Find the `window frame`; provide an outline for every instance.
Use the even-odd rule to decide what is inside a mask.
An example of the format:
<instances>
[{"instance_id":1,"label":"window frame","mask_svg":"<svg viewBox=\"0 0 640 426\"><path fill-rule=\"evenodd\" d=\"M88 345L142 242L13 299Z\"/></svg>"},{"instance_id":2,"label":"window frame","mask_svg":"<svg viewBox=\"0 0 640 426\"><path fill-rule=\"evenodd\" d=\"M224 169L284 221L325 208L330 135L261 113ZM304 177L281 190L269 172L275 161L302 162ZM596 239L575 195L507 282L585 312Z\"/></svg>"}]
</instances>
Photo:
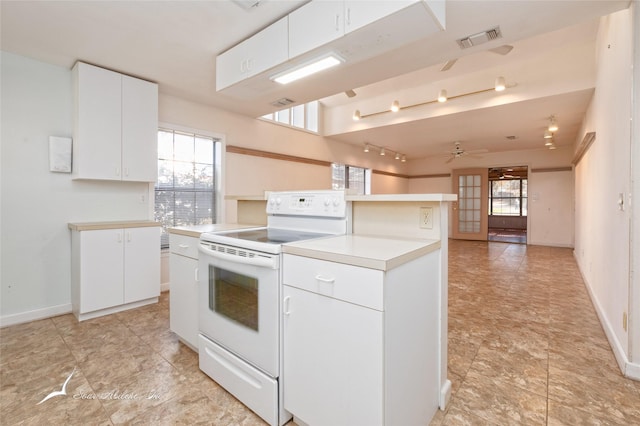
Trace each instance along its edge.
<instances>
[{"instance_id":1,"label":"window frame","mask_svg":"<svg viewBox=\"0 0 640 426\"><path fill-rule=\"evenodd\" d=\"M356 195L365 195L371 193L371 169L369 169L362 167L339 163L331 163L331 167L332 189L343 189L349 193L352 186L349 178L350 174L349 172L351 168L362 170L363 176L363 193L353 194ZM344 167L344 174L341 181L345 183L343 187L336 187L336 180L334 179L335 167Z\"/></svg>"},{"instance_id":2,"label":"window frame","mask_svg":"<svg viewBox=\"0 0 640 426\"><path fill-rule=\"evenodd\" d=\"M499 179L489 179L489 190L488 215L491 216L528 217L528 178L521 178ZM519 181L519 196L510 196L494 197L493 192L493 182L507 182L509 181ZM518 200L518 214L498 213L494 213L493 208L493 204L494 200L514 200ZM526 181L527 189L527 195L523 197L523 181ZM524 199L527 203L527 214L523 215L523 211Z\"/></svg>"},{"instance_id":3,"label":"window frame","mask_svg":"<svg viewBox=\"0 0 640 426\"><path fill-rule=\"evenodd\" d=\"M266 114L257 118L260 120L293 129L310 133L316 135L321 135L320 128L321 130L321 114L322 108L320 102L316 100L295 106L281 109L275 112ZM304 106L303 119L304 127L296 126L292 124L293 118L293 109L300 106ZM310 122L309 117L309 104L315 103L316 105L315 123L317 127L317 130L309 129ZM286 122L278 120L278 115L285 114L287 115L287 120Z\"/></svg>"},{"instance_id":4,"label":"window frame","mask_svg":"<svg viewBox=\"0 0 640 426\"><path fill-rule=\"evenodd\" d=\"M179 125L167 122L159 122L156 134L156 147L157 145L157 138L158 132L162 130L190 134L215 139L219 146L219 151L214 159L214 203L215 209L214 213L215 221L212 223L226 223L224 203L225 196L224 192L225 184L225 175L224 171L226 163L226 135L221 133ZM150 217L155 217L155 197L157 181L149 184L150 201ZM159 155L156 151L156 161L159 161ZM164 251L168 247L162 247Z\"/></svg>"}]
</instances>

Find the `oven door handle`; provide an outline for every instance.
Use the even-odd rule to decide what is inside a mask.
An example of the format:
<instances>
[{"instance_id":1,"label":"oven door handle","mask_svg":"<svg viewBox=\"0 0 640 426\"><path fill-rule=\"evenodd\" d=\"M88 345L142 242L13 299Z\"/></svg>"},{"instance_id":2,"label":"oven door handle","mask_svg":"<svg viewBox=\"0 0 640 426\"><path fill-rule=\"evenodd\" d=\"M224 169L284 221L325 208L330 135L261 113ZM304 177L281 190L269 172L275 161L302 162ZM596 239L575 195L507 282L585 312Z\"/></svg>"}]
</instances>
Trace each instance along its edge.
<instances>
[{"instance_id":1,"label":"oven door handle","mask_svg":"<svg viewBox=\"0 0 640 426\"><path fill-rule=\"evenodd\" d=\"M279 257L276 255L270 256L270 255L247 257L229 254L209 249L200 244L198 248L201 253L202 253L208 256L219 259L235 263L238 263L273 269L278 269L279 265Z\"/></svg>"}]
</instances>

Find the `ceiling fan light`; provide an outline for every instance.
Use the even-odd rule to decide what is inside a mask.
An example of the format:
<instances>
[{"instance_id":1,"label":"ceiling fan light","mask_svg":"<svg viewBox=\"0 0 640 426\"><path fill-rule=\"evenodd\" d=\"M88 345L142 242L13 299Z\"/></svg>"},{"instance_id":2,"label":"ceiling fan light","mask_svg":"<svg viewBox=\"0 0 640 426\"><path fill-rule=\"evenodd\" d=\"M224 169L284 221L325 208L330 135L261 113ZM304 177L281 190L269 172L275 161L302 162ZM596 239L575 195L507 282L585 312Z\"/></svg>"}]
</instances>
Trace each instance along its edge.
<instances>
[{"instance_id":1,"label":"ceiling fan light","mask_svg":"<svg viewBox=\"0 0 640 426\"><path fill-rule=\"evenodd\" d=\"M551 132L555 132L558 130L558 126L556 118L553 116L551 116L549 122L548 130Z\"/></svg>"},{"instance_id":2,"label":"ceiling fan light","mask_svg":"<svg viewBox=\"0 0 640 426\"><path fill-rule=\"evenodd\" d=\"M447 92L445 89L441 89L438 94L438 102L442 103L447 101Z\"/></svg>"},{"instance_id":3,"label":"ceiling fan light","mask_svg":"<svg viewBox=\"0 0 640 426\"><path fill-rule=\"evenodd\" d=\"M549 139L553 137L553 135L551 131L547 130L544 133L544 139Z\"/></svg>"},{"instance_id":4,"label":"ceiling fan light","mask_svg":"<svg viewBox=\"0 0 640 426\"><path fill-rule=\"evenodd\" d=\"M500 76L496 78L494 88L496 92L504 91L506 88L506 83L504 77Z\"/></svg>"},{"instance_id":5,"label":"ceiling fan light","mask_svg":"<svg viewBox=\"0 0 640 426\"><path fill-rule=\"evenodd\" d=\"M354 121L357 121L361 119L361 114L359 110L355 110L352 117Z\"/></svg>"},{"instance_id":6,"label":"ceiling fan light","mask_svg":"<svg viewBox=\"0 0 640 426\"><path fill-rule=\"evenodd\" d=\"M391 106L390 110L393 112L398 112L400 108L399 103L397 100L394 100Z\"/></svg>"}]
</instances>

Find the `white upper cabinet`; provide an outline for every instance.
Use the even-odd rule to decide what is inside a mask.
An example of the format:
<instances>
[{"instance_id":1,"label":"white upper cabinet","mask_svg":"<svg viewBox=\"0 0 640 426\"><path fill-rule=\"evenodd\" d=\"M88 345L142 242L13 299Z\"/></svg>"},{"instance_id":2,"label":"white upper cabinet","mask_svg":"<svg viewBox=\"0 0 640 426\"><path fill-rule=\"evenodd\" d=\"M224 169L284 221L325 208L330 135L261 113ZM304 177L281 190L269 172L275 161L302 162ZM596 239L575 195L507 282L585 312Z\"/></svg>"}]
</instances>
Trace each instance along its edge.
<instances>
[{"instance_id":1,"label":"white upper cabinet","mask_svg":"<svg viewBox=\"0 0 640 426\"><path fill-rule=\"evenodd\" d=\"M289 59L288 44L288 17L284 17L278 21L241 43L216 57L216 89L220 90L267 70Z\"/></svg>"},{"instance_id":2,"label":"white upper cabinet","mask_svg":"<svg viewBox=\"0 0 640 426\"><path fill-rule=\"evenodd\" d=\"M79 62L73 67L74 89L74 99L73 172L75 179L89 179L139 181L152 182L157 179L157 141L158 117L158 97L156 84Z\"/></svg>"},{"instance_id":3,"label":"white upper cabinet","mask_svg":"<svg viewBox=\"0 0 640 426\"><path fill-rule=\"evenodd\" d=\"M293 58L330 42L344 35L344 4L342 1L328 0L315 0L303 6L289 14L289 57Z\"/></svg>"},{"instance_id":4,"label":"white upper cabinet","mask_svg":"<svg viewBox=\"0 0 640 426\"><path fill-rule=\"evenodd\" d=\"M376 0L372 1L352 0L346 0L344 3L345 25L344 23L345 33L349 33L374 22L382 18L407 7L422 0Z\"/></svg>"},{"instance_id":5,"label":"white upper cabinet","mask_svg":"<svg viewBox=\"0 0 640 426\"><path fill-rule=\"evenodd\" d=\"M157 85L138 79L122 75L122 180L133 181L155 181L157 177L157 167L158 97Z\"/></svg>"}]
</instances>

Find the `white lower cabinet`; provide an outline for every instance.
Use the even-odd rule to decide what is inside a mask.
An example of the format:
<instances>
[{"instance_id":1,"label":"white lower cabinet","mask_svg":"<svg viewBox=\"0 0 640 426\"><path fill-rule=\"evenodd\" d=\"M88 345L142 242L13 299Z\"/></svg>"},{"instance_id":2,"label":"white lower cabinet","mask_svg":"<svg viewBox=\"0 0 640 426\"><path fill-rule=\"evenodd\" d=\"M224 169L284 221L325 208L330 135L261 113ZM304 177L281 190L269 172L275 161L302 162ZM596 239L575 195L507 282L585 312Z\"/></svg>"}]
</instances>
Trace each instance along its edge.
<instances>
[{"instance_id":1,"label":"white lower cabinet","mask_svg":"<svg viewBox=\"0 0 640 426\"><path fill-rule=\"evenodd\" d=\"M285 396L285 409L310 425L378 425L383 423L383 312L284 285L284 297L287 305L284 324Z\"/></svg>"},{"instance_id":2,"label":"white lower cabinet","mask_svg":"<svg viewBox=\"0 0 640 426\"><path fill-rule=\"evenodd\" d=\"M200 239L181 235L170 234L170 329L178 335L180 339L198 352L198 261L197 246Z\"/></svg>"},{"instance_id":3,"label":"white lower cabinet","mask_svg":"<svg viewBox=\"0 0 640 426\"><path fill-rule=\"evenodd\" d=\"M309 425L345 425L356 426L428 424L437 410L440 389L438 372L439 364L438 273L439 255L437 251L422 256L389 270L381 270L284 253L283 263L283 310L284 406L295 418Z\"/></svg>"},{"instance_id":4,"label":"white lower cabinet","mask_svg":"<svg viewBox=\"0 0 640 426\"><path fill-rule=\"evenodd\" d=\"M83 320L155 302L160 294L160 226L154 226L119 228L106 228L102 225L90 224L71 224L72 234L72 309L78 319Z\"/></svg>"}]
</instances>

